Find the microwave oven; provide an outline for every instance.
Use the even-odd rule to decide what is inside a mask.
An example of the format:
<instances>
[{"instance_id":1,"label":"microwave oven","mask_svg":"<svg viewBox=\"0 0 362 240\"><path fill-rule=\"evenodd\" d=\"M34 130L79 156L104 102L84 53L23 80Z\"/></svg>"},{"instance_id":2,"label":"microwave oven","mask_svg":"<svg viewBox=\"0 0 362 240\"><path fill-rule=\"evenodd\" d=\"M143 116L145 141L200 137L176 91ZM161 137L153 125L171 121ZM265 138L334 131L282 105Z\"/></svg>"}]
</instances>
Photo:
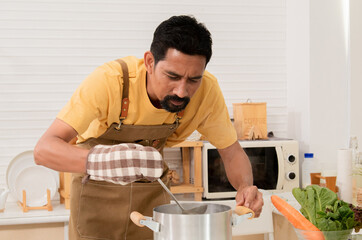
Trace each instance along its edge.
<instances>
[{"instance_id":1,"label":"microwave oven","mask_svg":"<svg viewBox=\"0 0 362 240\"><path fill-rule=\"evenodd\" d=\"M299 149L297 140L271 138L267 140L239 141L250 160L253 174L253 184L259 188L268 191L276 192L283 191L290 191L295 187L299 187ZM204 142L203 150L203 165L202 169L203 175L203 186L204 188L203 197L207 199L219 199L234 198L236 195L236 191L229 182L226 175L222 160L216 148L210 142Z\"/></svg>"}]
</instances>

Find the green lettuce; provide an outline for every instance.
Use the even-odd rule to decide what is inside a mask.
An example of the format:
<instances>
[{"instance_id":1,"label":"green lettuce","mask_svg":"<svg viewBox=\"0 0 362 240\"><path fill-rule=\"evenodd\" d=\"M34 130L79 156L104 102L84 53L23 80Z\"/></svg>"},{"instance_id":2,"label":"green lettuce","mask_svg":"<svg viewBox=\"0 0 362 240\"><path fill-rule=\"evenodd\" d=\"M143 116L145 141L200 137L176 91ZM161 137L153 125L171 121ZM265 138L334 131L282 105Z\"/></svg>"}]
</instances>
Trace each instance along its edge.
<instances>
[{"instance_id":1,"label":"green lettuce","mask_svg":"<svg viewBox=\"0 0 362 240\"><path fill-rule=\"evenodd\" d=\"M301 206L300 212L321 231L336 231L349 230L353 228L359 224L355 220L354 211L351 209L350 204L338 199L337 194L327 188L316 185L310 185L303 189L299 188L294 188L292 191L293 195L298 202Z\"/></svg>"}]
</instances>

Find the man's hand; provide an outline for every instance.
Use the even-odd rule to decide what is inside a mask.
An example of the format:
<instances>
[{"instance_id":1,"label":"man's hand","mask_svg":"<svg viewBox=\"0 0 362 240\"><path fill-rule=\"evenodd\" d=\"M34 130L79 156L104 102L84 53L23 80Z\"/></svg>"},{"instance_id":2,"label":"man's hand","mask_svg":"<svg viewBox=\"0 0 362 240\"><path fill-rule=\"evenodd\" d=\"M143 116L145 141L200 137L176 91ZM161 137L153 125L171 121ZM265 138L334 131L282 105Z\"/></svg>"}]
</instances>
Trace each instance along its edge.
<instances>
[{"instance_id":1,"label":"man's hand","mask_svg":"<svg viewBox=\"0 0 362 240\"><path fill-rule=\"evenodd\" d=\"M228 147L224 149L218 149L224 164L227 175L229 181L235 189L237 189L236 201L237 205L242 205L251 209L255 212L255 217L259 217L262 209L263 203L262 193L258 191L257 187L252 186L253 182L253 178L251 165L248 157L237 140L235 143Z\"/></svg>"},{"instance_id":2,"label":"man's hand","mask_svg":"<svg viewBox=\"0 0 362 240\"><path fill-rule=\"evenodd\" d=\"M261 213L264 203L262 193L257 190L259 189L255 186L243 186L245 187L240 187L237 192L236 198L236 202L238 206L241 205L249 208L253 210L255 214L255 217L259 217Z\"/></svg>"}]
</instances>

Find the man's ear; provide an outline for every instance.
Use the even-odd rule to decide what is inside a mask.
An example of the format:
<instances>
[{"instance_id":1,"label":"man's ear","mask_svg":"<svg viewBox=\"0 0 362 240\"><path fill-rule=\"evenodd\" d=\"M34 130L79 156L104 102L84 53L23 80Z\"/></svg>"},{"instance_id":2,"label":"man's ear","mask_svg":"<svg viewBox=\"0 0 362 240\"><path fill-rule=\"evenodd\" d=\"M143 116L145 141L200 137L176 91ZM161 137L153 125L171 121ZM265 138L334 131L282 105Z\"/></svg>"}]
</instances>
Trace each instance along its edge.
<instances>
[{"instance_id":1,"label":"man's ear","mask_svg":"<svg viewBox=\"0 0 362 240\"><path fill-rule=\"evenodd\" d=\"M144 54L144 62L146 69L148 73L152 73L154 68L154 58L153 54L149 51L146 51Z\"/></svg>"}]
</instances>

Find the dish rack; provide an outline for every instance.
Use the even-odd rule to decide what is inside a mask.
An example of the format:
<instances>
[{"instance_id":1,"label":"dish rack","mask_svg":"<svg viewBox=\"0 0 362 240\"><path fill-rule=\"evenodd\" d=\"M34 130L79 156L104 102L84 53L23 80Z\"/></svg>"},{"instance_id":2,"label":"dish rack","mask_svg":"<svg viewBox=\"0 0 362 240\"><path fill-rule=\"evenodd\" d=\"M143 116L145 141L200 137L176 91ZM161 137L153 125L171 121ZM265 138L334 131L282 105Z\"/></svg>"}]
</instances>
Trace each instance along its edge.
<instances>
[{"instance_id":1,"label":"dish rack","mask_svg":"<svg viewBox=\"0 0 362 240\"><path fill-rule=\"evenodd\" d=\"M22 192L23 200L22 202L18 201L19 206L21 207L23 212L28 212L30 210L34 210L45 209L49 211L52 211L53 209L51 202L51 196L50 191L51 190L47 189L47 204L43 206L33 207L31 207L27 206L26 190L23 190Z\"/></svg>"}]
</instances>

